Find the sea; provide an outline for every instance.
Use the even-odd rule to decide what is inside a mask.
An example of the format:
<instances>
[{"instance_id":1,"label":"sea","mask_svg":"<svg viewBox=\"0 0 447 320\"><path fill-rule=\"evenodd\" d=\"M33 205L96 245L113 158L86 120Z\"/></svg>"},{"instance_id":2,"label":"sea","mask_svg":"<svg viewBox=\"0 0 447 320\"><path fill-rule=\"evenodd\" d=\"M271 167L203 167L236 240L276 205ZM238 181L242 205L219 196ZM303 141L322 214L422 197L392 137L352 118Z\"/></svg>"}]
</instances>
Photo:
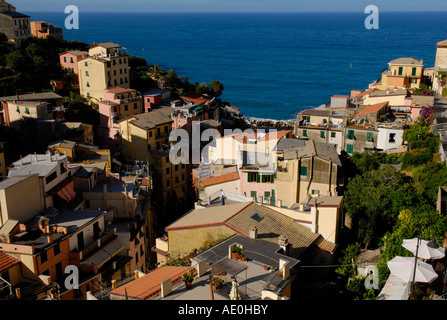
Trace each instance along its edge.
<instances>
[{"instance_id":1,"label":"sea","mask_svg":"<svg viewBox=\"0 0 447 320\"><path fill-rule=\"evenodd\" d=\"M188 77L190 83L209 83L215 79L224 84L224 90L221 99L240 109L241 113L247 118L281 120L293 119L300 110L316 107L329 101L332 95L349 95L352 90L365 90L371 82L380 78L382 71L388 68L388 62L398 57L411 57L424 60L425 68L434 66L437 42L447 39L447 21L445 12L379 12L378 29L369 29L364 26L368 15L363 12L337 13L140 13L85 13L81 11L79 15L79 29L67 29L63 26L68 15L61 12L24 12L31 16L31 21L42 19L63 28L65 40L76 40L90 44L111 41L127 48L129 54L145 58L149 65L158 64L165 70L174 69L179 76Z\"/></svg>"}]
</instances>

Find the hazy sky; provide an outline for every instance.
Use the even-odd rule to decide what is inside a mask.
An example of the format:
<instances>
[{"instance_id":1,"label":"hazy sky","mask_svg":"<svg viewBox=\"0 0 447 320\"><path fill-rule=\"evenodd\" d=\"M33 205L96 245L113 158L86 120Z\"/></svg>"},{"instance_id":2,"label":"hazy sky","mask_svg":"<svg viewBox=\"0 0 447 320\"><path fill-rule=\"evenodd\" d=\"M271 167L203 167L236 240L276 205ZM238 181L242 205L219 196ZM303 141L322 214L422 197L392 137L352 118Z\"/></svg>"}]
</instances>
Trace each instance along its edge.
<instances>
[{"instance_id":1,"label":"hazy sky","mask_svg":"<svg viewBox=\"0 0 447 320\"><path fill-rule=\"evenodd\" d=\"M69 5L77 5L80 11L97 11L108 12L112 11L143 12L315 12L358 11L363 12L366 5L375 5L382 11L447 11L447 0L427 0L423 1L419 0L42 0L38 1L34 0L6 0L16 6L17 10L29 12L38 11L64 11L64 8Z\"/></svg>"}]
</instances>

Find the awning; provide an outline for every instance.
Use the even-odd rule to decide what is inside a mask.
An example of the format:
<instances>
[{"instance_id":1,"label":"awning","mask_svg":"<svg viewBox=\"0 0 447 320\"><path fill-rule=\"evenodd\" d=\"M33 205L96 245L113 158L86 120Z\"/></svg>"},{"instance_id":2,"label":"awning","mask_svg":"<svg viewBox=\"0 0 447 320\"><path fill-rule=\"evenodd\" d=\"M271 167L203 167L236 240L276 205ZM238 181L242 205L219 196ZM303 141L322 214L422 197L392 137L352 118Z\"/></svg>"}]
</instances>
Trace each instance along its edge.
<instances>
[{"instance_id":1,"label":"awning","mask_svg":"<svg viewBox=\"0 0 447 320\"><path fill-rule=\"evenodd\" d=\"M97 252L82 262L82 264L95 265L99 268L116 255L122 250L124 249L124 245L117 239L115 239L102 248Z\"/></svg>"},{"instance_id":2,"label":"awning","mask_svg":"<svg viewBox=\"0 0 447 320\"><path fill-rule=\"evenodd\" d=\"M76 194L74 190L74 181L72 178L68 178L49 191L50 194L56 195L56 194L62 199L68 202L69 202L75 198Z\"/></svg>"},{"instance_id":3,"label":"awning","mask_svg":"<svg viewBox=\"0 0 447 320\"><path fill-rule=\"evenodd\" d=\"M216 263L213 267L213 269L218 269L216 273L214 274L218 274L222 271L229 275L230 276L235 276L248 269L247 263L245 263L234 260L227 258L226 258Z\"/></svg>"}]
</instances>

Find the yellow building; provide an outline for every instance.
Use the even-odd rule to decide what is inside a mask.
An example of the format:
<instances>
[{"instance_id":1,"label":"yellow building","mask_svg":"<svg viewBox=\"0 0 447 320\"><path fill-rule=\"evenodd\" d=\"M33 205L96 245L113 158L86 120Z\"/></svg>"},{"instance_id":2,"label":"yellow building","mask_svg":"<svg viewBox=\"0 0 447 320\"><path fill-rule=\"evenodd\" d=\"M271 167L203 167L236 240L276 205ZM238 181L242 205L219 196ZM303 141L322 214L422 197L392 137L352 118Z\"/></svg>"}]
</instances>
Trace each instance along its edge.
<instances>
[{"instance_id":1,"label":"yellow building","mask_svg":"<svg viewBox=\"0 0 447 320\"><path fill-rule=\"evenodd\" d=\"M2 227L6 225L9 220L14 221L22 220L23 221L30 219L40 212L44 209L43 197L44 197L42 189L40 185L39 176L36 174L24 176L8 177L0 182L0 230L6 231ZM24 197L26 197L26 201L23 201Z\"/></svg>"},{"instance_id":2,"label":"yellow building","mask_svg":"<svg viewBox=\"0 0 447 320\"><path fill-rule=\"evenodd\" d=\"M155 205L156 210L162 210L171 209L175 211L186 205L186 165L181 163L176 165L170 162L169 155L170 149L169 136L172 129L171 108L166 107L154 110L148 113L138 114L120 121L119 124L119 132L121 137L122 149L122 153L126 161L147 161L150 166L154 185L153 189L157 199L163 199Z\"/></svg>"},{"instance_id":3,"label":"yellow building","mask_svg":"<svg viewBox=\"0 0 447 320\"><path fill-rule=\"evenodd\" d=\"M278 202L278 206L290 208L297 204L307 202L310 196L337 196L337 190L339 186L343 184L341 172L341 162L335 149L334 145L309 140L305 141L305 145L302 147L284 150L282 156L278 159L276 176L275 181L276 198Z\"/></svg>"},{"instance_id":4,"label":"yellow building","mask_svg":"<svg viewBox=\"0 0 447 320\"><path fill-rule=\"evenodd\" d=\"M276 207L253 202L239 202L230 204L211 206L190 211L164 229L168 232L164 237L156 239L156 247L152 249L157 253L157 260L161 265L170 259L187 256L198 249L203 248L208 244L213 244L237 235L263 240L270 243L277 244L280 237L285 237L290 245L289 256L299 260L308 254L312 255L311 259L326 256L329 263L336 248L336 239L340 218L340 210L342 203L342 196L331 199L324 198L328 205L316 208L310 204L314 209L302 212L298 210ZM317 246L316 251L306 249Z\"/></svg>"},{"instance_id":5,"label":"yellow building","mask_svg":"<svg viewBox=\"0 0 447 320\"><path fill-rule=\"evenodd\" d=\"M9 41L14 44L16 48L20 48L22 43L27 39L31 37L30 20L30 16L17 12L15 7L5 1L0 1L0 33L4 33L7 37Z\"/></svg>"},{"instance_id":6,"label":"yellow building","mask_svg":"<svg viewBox=\"0 0 447 320\"><path fill-rule=\"evenodd\" d=\"M381 83L377 85L377 89L381 90L394 89L406 89L419 88L421 83L423 73L423 69L424 65L423 60L419 60L412 58L403 57L390 61L388 70L383 72L382 75Z\"/></svg>"},{"instance_id":7,"label":"yellow building","mask_svg":"<svg viewBox=\"0 0 447 320\"><path fill-rule=\"evenodd\" d=\"M104 90L114 87L130 88L128 56L127 51L117 44L108 42L93 45L89 49L89 56L78 61L79 82L80 94L88 98L94 98L98 102L104 99Z\"/></svg>"}]
</instances>

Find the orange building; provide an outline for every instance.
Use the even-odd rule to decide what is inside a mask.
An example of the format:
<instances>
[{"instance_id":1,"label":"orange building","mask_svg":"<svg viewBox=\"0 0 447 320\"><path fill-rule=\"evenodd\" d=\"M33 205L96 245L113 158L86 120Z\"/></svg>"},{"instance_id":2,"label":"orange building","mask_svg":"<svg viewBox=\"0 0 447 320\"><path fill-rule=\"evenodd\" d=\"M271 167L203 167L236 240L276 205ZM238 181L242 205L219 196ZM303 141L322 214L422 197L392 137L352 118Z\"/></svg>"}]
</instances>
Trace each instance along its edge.
<instances>
[{"instance_id":1,"label":"orange building","mask_svg":"<svg viewBox=\"0 0 447 320\"><path fill-rule=\"evenodd\" d=\"M50 36L55 38L58 39L63 39L63 33L61 28L57 27L50 23L43 21L31 21L30 24L31 34L33 37L42 38L46 38Z\"/></svg>"}]
</instances>

